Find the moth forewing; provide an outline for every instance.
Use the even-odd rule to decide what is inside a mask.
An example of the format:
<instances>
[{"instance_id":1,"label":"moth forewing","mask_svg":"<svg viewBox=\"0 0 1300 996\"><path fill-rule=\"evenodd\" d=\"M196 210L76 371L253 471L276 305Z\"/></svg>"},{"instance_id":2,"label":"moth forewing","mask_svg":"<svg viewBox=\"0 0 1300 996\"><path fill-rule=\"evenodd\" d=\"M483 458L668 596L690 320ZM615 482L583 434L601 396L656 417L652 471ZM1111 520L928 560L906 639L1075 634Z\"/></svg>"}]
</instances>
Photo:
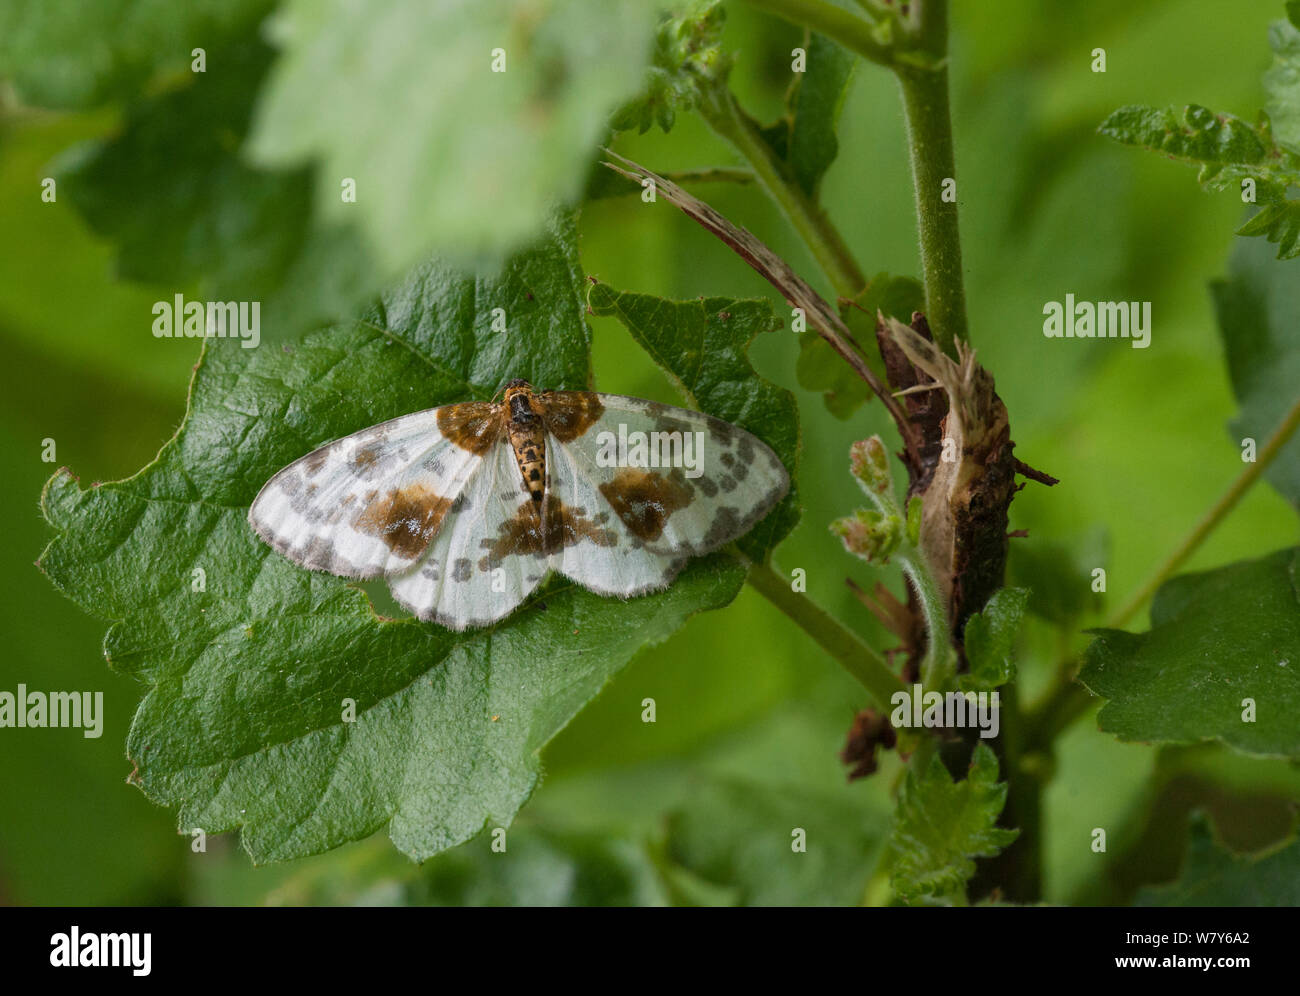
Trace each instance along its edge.
<instances>
[{"instance_id":1,"label":"moth forewing","mask_svg":"<svg viewBox=\"0 0 1300 996\"><path fill-rule=\"evenodd\" d=\"M300 566L354 578L371 578L400 572L414 566L445 518L473 468L474 455L452 444L438 429L436 409L414 413L363 430L323 446L279 471L266 483L250 506L249 521L257 533L272 547Z\"/></svg>"}]
</instances>

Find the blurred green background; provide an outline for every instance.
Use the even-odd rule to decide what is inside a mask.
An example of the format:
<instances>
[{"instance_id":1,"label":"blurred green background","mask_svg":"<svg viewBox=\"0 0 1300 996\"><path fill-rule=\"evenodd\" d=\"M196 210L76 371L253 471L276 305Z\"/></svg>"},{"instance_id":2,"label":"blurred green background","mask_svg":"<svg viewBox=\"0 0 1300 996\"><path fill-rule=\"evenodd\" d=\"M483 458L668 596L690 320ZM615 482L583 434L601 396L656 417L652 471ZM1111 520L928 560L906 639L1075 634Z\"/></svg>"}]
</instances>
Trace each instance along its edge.
<instances>
[{"instance_id":1,"label":"blurred green background","mask_svg":"<svg viewBox=\"0 0 1300 996\"><path fill-rule=\"evenodd\" d=\"M1199 103L1251 119L1262 102L1259 79L1269 60L1265 31L1281 5L1194 0L1065 4L1002 0L996 5L954 4L951 63L962 231L972 338L1010 411L1018 457L1062 479L1051 491L1031 484L1012 504L1012 524L1040 559L1108 568L1111 606L1142 581L1242 467L1224 424L1235 412L1206 286L1223 268L1242 209L1234 197L1202 194L1190 170L1096 136L1097 123L1119 105ZM0 417L6 522L0 688L103 689L108 713L102 739L84 739L78 730L0 730L0 903L78 904L392 901L383 883L410 875L383 835L307 861L254 869L231 835L194 854L169 814L127 785L123 745L139 690L106 668L100 650L105 624L80 614L32 566L48 537L36 503L44 481L62 464L87 481L124 478L145 464L180 422L195 343L150 335L151 304L179 290L116 281L111 256L65 201L41 203L39 181L68 143L111 130L118 115L32 112L6 100L0 120L0 340ZM847 785L836 754L863 693L802 632L747 588L729 609L696 618L664 645L642 654L544 752L546 779L516 825L537 828L537 882L494 885L474 879L475 841L438 862L449 888L424 897L468 901L545 896L546 833L611 831L630 841L658 836L668 812L713 773L773 790L809 793L856 812L874 848L885 832L893 758L875 778ZM1300 794L1300 779L1282 763L1240 760L1214 747L1159 751L1099 734L1090 713L1058 744L1057 775L1045 798L1047 901L1115 901L1139 882L1171 878L1178 864L1186 809L1206 804L1229 842L1256 849L1286 832L1285 801ZM860 65L842 115L839 157L826 178L822 200L866 271L919 274L911 184L896 83L883 69ZM890 645L843 583L849 575L868 587L878 575L846 556L825 525L860 503L845 466L849 442L889 428L878 404L841 423L795 381L796 336L782 333L759 340L752 354L762 374L799 393L803 423L803 522L774 556L779 570L806 569L809 595L880 648ZM772 294L767 286L724 247L673 209L629 197L596 201L581 217L585 269L617 287L673 297ZM746 108L762 120L777 116L799 30L735 3L725 37L738 56L732 82ZM1041 306L1070 292L1082 299L1152 301L1153 345L1044 339ZM1261 484L1197 553L1187 569L1207 568L1297 543L1295 510ZM677 402L673 389L615 321L593 321L598 389ZM658 171L735 163L735 156L693 116L681 116L672 134L622 135L615 148ZM815 279L816 265L758 189L712 184L695 190ZM1081 648L1037 620L1029 626L1020 673L1031 698L1064 651ZM1089 832L1110 827L1110 855L1092 854ZM643 698L657 699L658 723L638 721ZM1107 72L1090 71L1092 48L1107 49ZM738 842L726 861L762 861ZM43 439L56 440L57 463L41 462ZM817 900L774 894L751 901Z\"/></svg>"}]
</instances>

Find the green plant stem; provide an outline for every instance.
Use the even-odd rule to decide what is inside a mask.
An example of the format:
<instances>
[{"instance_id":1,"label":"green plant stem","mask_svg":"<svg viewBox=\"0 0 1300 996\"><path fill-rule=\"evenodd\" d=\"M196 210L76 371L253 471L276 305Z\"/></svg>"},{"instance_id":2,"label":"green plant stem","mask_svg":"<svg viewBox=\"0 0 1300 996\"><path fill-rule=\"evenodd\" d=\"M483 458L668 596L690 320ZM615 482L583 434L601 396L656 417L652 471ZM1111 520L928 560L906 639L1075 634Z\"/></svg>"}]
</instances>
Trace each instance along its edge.
<instances>
[{"instance_id":1,"label":"green plant stem","mask_svg":"<svg viewBox=\"0 0 1300 996\"><path fill-rule=\"evenodd\" d=\"M1107 628L1120 628L1132 618L1228 515L1244 495L1274 460L1300 426L1300 399L1298 399L1273 434L1258 453L1256 461L1248 465L1153 574L1122 606L1109 616L1105 623ZM1057 735L1085 713L1097 701L1087 690L1073 681L1070 673L1079 663L1075 660L1063 664L1060 670L1062 675L1055 688L1034 711L1031 718L1032 740L1035 745L1049 744Z\"/></svg>"},{"instance_id":2,"label":"green plant stem","mask_svg":"<svg viewBox=\"0 0 1300 996\"><path fill-rule=\"evenodd\" d=\"M881 657L858 637L819 607L803 593L794 592L789 581L764 564L751 563L747 579L748 583L806 632L856 679L860 682L872 697L877 708L888 711L892 694L903 690L903 686Z\"/></svg>"},{"instance_id":3,"label":"green plant stem","mask_svg":"<svg viewBox=\"0 0 1300 996\"><path fill-rule=\"evenodd\" d=\"M950 645L950 632L945 607L922 551L914 546L910 554L899 554L899 560L921 604L927 631L927 648L919 670L921 684L928 690L945 691L953 675L953 657Z\"/></svg>"},{"instance_id":4,"label":"green plant stem","mask_svg":"<svg viewBox=\"0 0 1300 996\"><path fill-rule=\"evenodd\" d=\"M779 206L826 274L838 295L848 298L855 298L866 285L867 281L840 234L825 212L786 176L768 144L760 136L754 123L739 107L730 91L722 88L700 107L701 113L712 128L744 157L763 188Z\"/></svg>"},{"instance_id":5,"label":"green plant stem","mask_svg":"<svg viewBox=\"0 0 1300 996\"><path fill-rule=\"evenodd\" d=\"M932 66L899 63L896 67L906 118L925 287L927 320L936 342L950 355L954 355L954 340L969 341L956 201L943 200L944 180L956 181L946 58L947 36L947 0L923 0L919 36L922 50L926 52Z\"/></svg>"},{"instance_id":6,"label":"green plant stem","mask_svg":"<svg viewBox=\"0 0 1300 996\"><path fill-rule=\"evenodd\" d=\"M872 32L872 22L823 0L748 0L751 6L765 10L797 25L811 28L871 61L886 66L894 66L894 56L891 49L877 41Z\"/></svg>"},{"instance_id":7,"label":"green plant stem","mask_svg":"<svg viewBox=\"0 0 1300 996\"><path fill-rule=\"evenodd\" d=\"M956 180L947 68L948 0L912 0L914 28L892 46L877 41L869 20L820 0L749 0L751 5L818 32L874 62L894 70L900 82L907 126L920 240L927 318L936 342L950 355L955 355L954 340L969 341L956 201L943 201L943 180Z\"/></svg>"}]
</instances>

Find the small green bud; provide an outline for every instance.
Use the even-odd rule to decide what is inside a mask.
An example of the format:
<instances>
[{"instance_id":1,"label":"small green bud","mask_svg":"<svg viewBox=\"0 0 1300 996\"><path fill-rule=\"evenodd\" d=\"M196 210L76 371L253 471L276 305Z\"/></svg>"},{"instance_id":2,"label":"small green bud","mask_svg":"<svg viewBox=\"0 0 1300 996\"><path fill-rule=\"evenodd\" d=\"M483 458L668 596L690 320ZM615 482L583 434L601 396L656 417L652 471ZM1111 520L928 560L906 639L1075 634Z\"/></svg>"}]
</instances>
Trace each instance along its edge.
<instances>
[{"instance_id":1,"label":"small green bud","mask_svg":"<svg viewBox=\"0 0 1300 996\"><path fill-rule=\"evenodd\" d=\"M878 435L853 443L850 449L850 461L852 474L870 490L880 494L888 494L892 488L892 478L889 467L887 450Z\"/></svg>"},{"instance_id":2,"label":"small green bud","mask_svg":"<svg viewBox=\"0 0 1300 996\"><path fill-rule=\"evenodd\" d=\"M840 537L848 551L869 561L885 562L900 544L902 536L902 524L896 516L884 516L875 510L859 509L854 515L836 520L830 524L830 530Z\"/></svg>"}]
</instances>

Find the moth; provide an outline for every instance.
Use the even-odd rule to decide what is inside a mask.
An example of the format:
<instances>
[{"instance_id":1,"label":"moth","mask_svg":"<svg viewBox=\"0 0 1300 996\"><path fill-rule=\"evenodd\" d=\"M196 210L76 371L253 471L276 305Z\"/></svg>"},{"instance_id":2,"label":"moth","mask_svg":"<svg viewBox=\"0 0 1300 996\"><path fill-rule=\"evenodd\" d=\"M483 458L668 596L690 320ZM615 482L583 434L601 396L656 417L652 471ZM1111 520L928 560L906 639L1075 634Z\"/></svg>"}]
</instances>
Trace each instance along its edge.
<instances>
[{"instance_id":1,"label":"moth","mask_svg":"<svg viewBox=\"0 0 1300 996\"><path fill-rule=\"evenodd\" d=\"M652 401L584 391L537 391L525 380L508 382L500 401L458 403L401 416L324 445L274 474L249 508L250 525L271 547L302 567L356 579L385 578L396 601L418 618L458 630L489 625L515 610L553 571L600 595L628 598L668 587L691 557L706 554L743 535L789 491L788 472L774 452L753 435L716 417Z\"/></svg>"}]
</instances>

